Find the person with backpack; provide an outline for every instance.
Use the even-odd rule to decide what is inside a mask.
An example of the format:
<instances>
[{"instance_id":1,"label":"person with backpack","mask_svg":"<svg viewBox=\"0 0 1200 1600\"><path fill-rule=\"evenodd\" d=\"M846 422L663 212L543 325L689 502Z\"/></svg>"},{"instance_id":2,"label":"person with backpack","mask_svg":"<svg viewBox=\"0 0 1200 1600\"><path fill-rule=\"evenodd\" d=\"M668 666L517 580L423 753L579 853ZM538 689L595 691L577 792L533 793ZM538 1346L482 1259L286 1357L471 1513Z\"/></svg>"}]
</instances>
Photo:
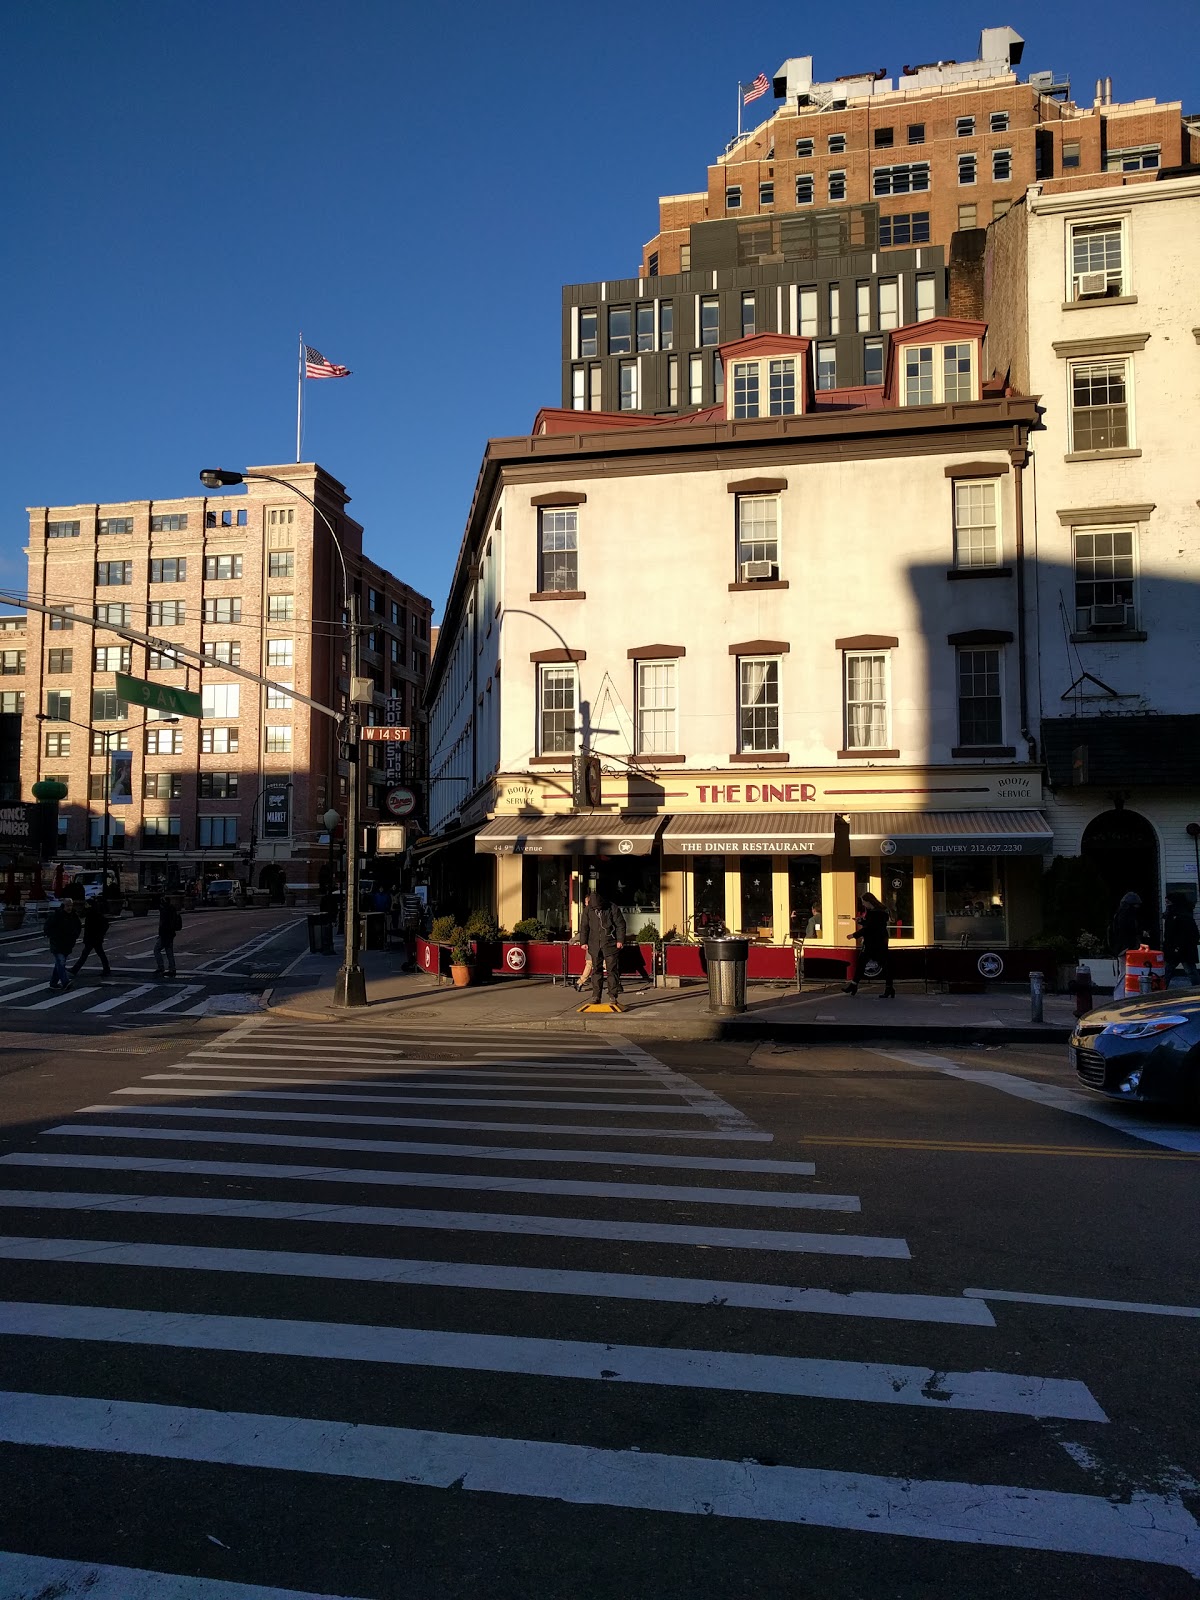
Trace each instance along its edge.
<instances>
[{"instance_id":1,"label":"person with backpack","mask_svg":"<svg viewBox=\"0 0 1200 1600\"><path fill-rule=\"evenodd\" d=\"M90 953L95 952L100 959L103 977L111 976L112 971L103 943L110 925L101 897L96 897L86 903L83 916L83 945L81 953L71 970L73 976L77 976Z\"/></svg>"},{"instance_id":2,"label":"person with backpack","mask_svg":"<svg viewBox=\"0 0 1200 1600\"><path fill-rule=\"evenodd\" d=\"M67 967L67 960L78 939L81 926L74 901L69 899L57 906L45 920L44 929L53 959L52 973L48 985L52 989L61 987L65 991L71 988L72 984Z\"/></svg>"},{"instance_id":3,"label":"person with backpack","mask_svg":"<svg viewBox=\"0 0 1200 1600\"><path fill-rule=\"evenodd\" d=\"M621 993L619 969L619 951L623 948L627 930L623 913L597 890L588 895L581 916L577 941L587 948L592 965L591 978L593 1004L600 1004L606 973L609 998L615 1005Z\"/></svg>"},{"instance_id":4,"label":"person with backpack","mask_svg":"<svg viewBox=\"0 0 1200 1600\"><path fill-rule=\"evenodd\" d=\"M1200 935L1188 896L1173 891L1167 898L1163 923L1163 939L1165 983L1168 988L1177 965L1183 965L1189 984L1194 987L1200 984Z\"/></svg>"},{"instance_id":5,"label":"person with backpack","mask_svg":"<svg viewBox=\"0 0 1200 1600\"><path fill-rule=\"evenodd\" d=\"M157 936L153 951L158 975L174 978L176 974L174 942L177 933L182 927L182 917L171 901L164 897L160 906Z\"/></svg>"}]
</instances>

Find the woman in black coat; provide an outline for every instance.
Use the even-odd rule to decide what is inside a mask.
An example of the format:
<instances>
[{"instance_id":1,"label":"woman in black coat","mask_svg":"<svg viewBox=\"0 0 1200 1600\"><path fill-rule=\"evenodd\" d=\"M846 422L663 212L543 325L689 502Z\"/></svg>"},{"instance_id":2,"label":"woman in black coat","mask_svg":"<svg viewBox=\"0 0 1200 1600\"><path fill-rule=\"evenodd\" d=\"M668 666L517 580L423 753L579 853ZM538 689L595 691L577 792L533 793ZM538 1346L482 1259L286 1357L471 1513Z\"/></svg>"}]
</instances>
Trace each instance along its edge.
<instances>
[{"instance_id":1,"label":"woman in black coat","mask_svg":"<svg viewBox=\"0 0 1200 1600\"><path fill-rule=\"evenodd\" d=\"M895 991L891 974L889 947L888 916L886 909L874 894L867 892L860 896L860 913L855 937L859 944L852 981L845 986L845 993L855 995L869 963L876 963L885 986L881 998L895 998Z\"/></svg>"}]
</instances>

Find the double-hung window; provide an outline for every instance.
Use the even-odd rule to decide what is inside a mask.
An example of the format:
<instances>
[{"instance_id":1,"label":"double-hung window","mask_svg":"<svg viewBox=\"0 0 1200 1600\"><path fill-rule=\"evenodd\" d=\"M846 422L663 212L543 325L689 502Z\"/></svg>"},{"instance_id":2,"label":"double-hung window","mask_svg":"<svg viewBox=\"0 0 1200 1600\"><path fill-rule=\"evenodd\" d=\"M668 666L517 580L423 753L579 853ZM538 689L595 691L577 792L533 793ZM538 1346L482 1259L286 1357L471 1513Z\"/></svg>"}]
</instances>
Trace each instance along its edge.
<instances>
[{"instance_id":1,"label":"double-hung window","mask_svg":"<svg viewBox=\"0 0 1200 1600\"><path fill-rule=\"evenodd\" d=\"M653 351L655 347L654 314L654 302L642 302L637 305L636 316L636 347L639 352Z\"/></svg>"},{"instance_id":2,"label":"double-hung window","mask_svg":"<svg viewBox=\"0 0 1200 1600\"><path fill-rule=\"evenodd\" d=\"M780 574L779 518L779 499L777 495L737 495L736 500L738 577L743 582L777 580Z\"/></svg>"},{"instance_id":3,"label":"double-hung window","mask_svg":"<svg viewBox=\"0 0 1200 1600\"><path fill-rule=\"evenodd\" d=\"M1136 627L1135 586L1135 536L1132 528L1104 527L1092 530L1081 529L1074 532L1074 578L1076 631L1082 633L1131 630Z\"/></svg>"},{"instance_id":4,"label":"double-hung window","mask_svg":"<svg viewBox=\"0 0 1200 1600\"><path fill-rule=\"evenodd\" d=\"M557 754L573 755L575 749L576 735L576 668L572 665L554 665L540 664L538 683L539 753L544 755Z\"/></svg>"},{"instance_id":5,"label":"double-hung window","mask_svg":"<svg viewBox=\"0 0 1200 1600\"><path fill-rule=\"evenodd\" d=\"M71 721L70 716L72 697L71 691L51 690L46 693L46 717L52 721Z\"/></svg>"},{"instance_id":6,"label":"double-hung window","mask_svg":"<svg viewBox=\"0 0 1200 1600\"><path fill-rule=\"evenodd\" d=\"M240 623L242 615L242 603L240 598L211 598L203 600L203 621L207 623Z\"/></svg>"},{"instance_id":7,"label":"double-hung window","mask_svg":"<svg viewBox=\"0 0 1200 1600\"><path fill-rule=\"evenodd\" d=\"M1158 169L1161 164L1161 148L1158 144L1108 151L1105 158L1105 172L1133 172Z\"/></svg>"},{"instance_id":8,"label":"double-hung window","mask_svg":"<svg viewBox=\"0 0 1200 1600\"><path fill-rule=\"evenodd\" d=\"M105 561L96 563L96 587L132 585L133 580L133 561Z\"/></svg>"},{"instance_id":9,"label":"double-hung window","mask_svg":"<svg viewBox=\"0 0 1200 1600\"><path fill-rule=\"evenodd\" d=\"M630 354L632 347L632 313L630 307L610 307L608 311L608 354Z\"/></svg>"},{"instance_id":10,"label":"double-hung window","mask_svg":"<svg viewBox=\"0 0 1200 1600\"><path fill-rule=\"evenodd\" d=\"M72 672L73 663L73 649L69 648L53 648L48 651L46 674L58 675Z\"/></svg>"},{"instance_id":11,"label":"double-hung window","mask_svg":"<svg viewBox=\"0 0 1200 1600\"><path fill-rule=\"evenodd\" d=\"M973 345L968 342L932 346L907 345L903 350L903 371L904 377L903 404L909 406L956 402L974 398L974 372Z\"/></svg>"},{"instance_id":12,"label":"double-hung window","mask_svg":"<svg viewBox=\"0 0 1200 1600\"><path fill-rule=\"evenodd\" d=\"M282 725L277 726L267 725L265 729L265 754L290 754L292 747L292 730L290 726Z\"/></svg>"},{"instance_id":13,"label":"double-hung window","mask_svg":"<svg viewBox=\"0 0 1200 1600\"><path fill-rule=\"evenodd\" d=\"M145 740L145 752L149 755L179 755L183 753L184 734L179 730L166 728L146 729Z\"/></svg>"},{"instance_id":14,"label":"double-hung window","mask_svg":"<svg viewBox=\"0 0 1200 1600\"><path fill-rule=\"evenodd\" d=\"M638 364L636 360L619 362L619 409L623 411L637 411L639 402L638 377Z\"/></svg>"},{"instance_id":15,"label":"double-hung window","mask_svg":"<svg viewBox=\"0 0 1200 1600\"><path fill-rule=\"evenodd\" d=\"M1003 744L1003 704L1002 699L1001 650L996 647L960 647L957 651L956 673L958 712L958 745L964 747L995 747Z\"/></svg>"},{"instance_id":16,"label":"double-hung window","mask_svg":"<svg viewBox=\"0 0 1200 1600\"><path fill-rule=\"evenodd\" d=\"M740 185L732 185L726 187L725 196L725 202L726 210L737 210L741 208L742 193Z\"/></svg>"},{"instance_id":17,"label":"double-hung window","mask_svg":"<svg viewBox=\"0 0 1200 1600\"><path fill-rule=\"evenodd\" d=\"M149 625L154 627L171 626L183 626L186 620L186 601L153 601L148 604ZM240 615L240 601L232 603L238 605Z\"/></svg>"},{"instance_id":18,"label":"double-hung window","mask_svg":"<svg viewBox=\"0 0 1200 1600\"><path fill-rule=\"evenodd\" d=\"M886 653L846 652L844 659L845 683L845 738L847 750L886 749L889 743L888 657Z\"/></svg>"},{"instance_id":19,"label":"double-hung window","mask_svg":"<svg viewBox=\"0 0 1200 1600\"><path fill-rule=\"evenodd\" d=\"M239 748L239 733L237 728L223 727L202 727L200 731L200 749L202 754L224 754L237 753Z\"/></svg>"},{"instance_id":20,"label":"double-hung window","mask_svg":"<svg viewBox=\"0 0 1200 1600\"><path fill-rule=\"evenodd\" d=\"M268 594L268 622L286 622L294 620L294 597L290 594Z\"/></svg>"},{"instance_id":21,"label":"double-hung window","mask_svg":"<svg viewBox=\"0 0 1200 1600\"><path fill-rule=\"evenodd\" d=\"M294 645L292 639L268 639L266 660L268 667L274 668L283 667L292 667L294 660Z\"/></svg>"},{"instance_id":22,"label":"double-hung window","mask_svg":"<svg viewBox=\"0 0 1200 1600\"><path fill-rule=\"evenodd\" d=\"M598 354L598 335L597 331L598 315L595 310L581 310L579 322L579 351L581 358L595 358Z\"/></svg>"},{"instance_id":23,"label":"double-hung window","mask_svg":"<svg viewBox=\"0 0 1200 1600\"><path fill-rule=\"evenodd\" d=\"M92 692L92 721L117 720L125 720L128 715L128 704L119 698L116 689L99 689Z\"/></svg>"},{"instance_id":24,"label":"double-hung window","mask_svg":"<svg viewBox=\"0 0 1200 1600\"><path fill-rule=\"evenodd\" d=\"M700 299L700 342L702 346L716 346L719 342L719 300L717 296L705 296Z\"/></svg>"},{"instance_id":25,"label":"double-hung window","mask_svg":"<svg viewBox=\"0 0 1200 1600\"><path fill-rule=\"evenodd\" d=\"M999 479L957 481L953 484L954 502L954 564L957 569L991 567L1000 564L1000 535L998 513Z\"/></svg>"},{"instance_id":26,"label":"double-hung window","mask_svg":"<svg viewBox=\"0 0 1200 1600\"><path fill-rule=\"evenodd\" d=\"M1070 449L1072 453L1127 448L1132 444L1129 397L1129 365L1126 357L1072 362L1069 368L1070 400Z\"/></svg>"},{"instance_id":27,"label":"double-hung window","mask_svg":"<svg viewBox=\"0 0 1200 1600\"><path fill-rule=\"evenodd\" d=\"M129 673L131 666L131 646L101 646L94 649L94 671L99 672Z\"/></svg>"},{"instance_id":28,"label":"double-hung window","mask_svg":"<svg viewBox=\"0 0 1200 1600\"><path fill-rule=\"evenodd\" d=\"M670 351L673 347L673 305L671 301L666 300L659 302L658 315L659 349L663 351Z\"/></svg>"},{"instance_id":29,"label":"double-hung window","mask_svg":"<svg viewBox=\"0 0 1200 1600\"><path fill-rule=\"evenodd\" d=\"M205 685L201 689L202 707L202 715L207 718L235 718L239 717L240 701L240 686L218 683Z\"/></svg>"},{"instance_id":30,"label":"double-hung window","mask_svg":"<svg viewBox=\"0 0 1200 1600\"><path fill-rule=\"evenodd\" d=\"M836 353L836 345L832 342L823 342L816 346L814 367L815 371L815 386L818 391L837 388Z\"/></svg>"},{"instance_id":31,"label":"double-hung window","mask_svg":"<svg viewBox=\"0 0 1200 1600\"><path fill-rule=\"evenodd\" d=\"M186 557L169 557L167 558L155 558L150 561L149 582L154 583L172 583L186 581Z\"/></svg>"},{"instance_id":32,"label":"double-hung window","mask_svg":"<svg viewBox=\"0 0 1200 1600\"><path fill-rule=\"evenodd\" d=\"M204 576L207 581L224 581L240 579L242 575L243 557L239 554L223 554L204 557Z\"/></svg>"},{"instance_id":33,"label":"double-hung window","mask_svg":"<svg viewBox=\"0 0 1200 1600\"><path fill-rule=\"evenodd\" d=\"M677 747L676 721L677 711L677 662L673 659L636 661L636 747L639 754L674 754Z\"/></svg>"},{"instance_id":34,"label":"double-hung window","mask_svg":"<svg viewBox=\"0 0 1200 1600\"><path fill-rule=\"evenodd\" d=\"M1121 221L1113 221L1074 225L1070 228L1070 297L1072 301L1120 296L1126 293L1124 235Z\"/></svg>"},{"instance_id":35,"label":"double-hung window","mask_svg":"<svg viewBox=\"0 0 1200 1600\"><path fill-rule=\"evenodd\" d=\"M737 661L738 679L738 753L778 751L781 747L780 724L780 696L781 662L779 656L767 657L739 657Z\"/></svg>"},{"instance_id":36,"label":"double-hung window","mask_svg":"<svg viewBox=\"0 0 1200 1600\"><path fill-rule=\"evenodd\" d=\"M578 510L573 507L559 508L540 508L539 513L539 560L538 589L542 592L574 591L578 589Z\"/></svg>"},{"instance_id":37,"label":"double-hung window","mask_svg":"<svg viewBox=\"0 0 1200 1600\"><path fill-rule=\"evenodd\" d=\"M47 733L44 737L44 749L46 757L68 757L71 752L71 735L68 731L59 733Z\"/></svg>"}]
</instances>

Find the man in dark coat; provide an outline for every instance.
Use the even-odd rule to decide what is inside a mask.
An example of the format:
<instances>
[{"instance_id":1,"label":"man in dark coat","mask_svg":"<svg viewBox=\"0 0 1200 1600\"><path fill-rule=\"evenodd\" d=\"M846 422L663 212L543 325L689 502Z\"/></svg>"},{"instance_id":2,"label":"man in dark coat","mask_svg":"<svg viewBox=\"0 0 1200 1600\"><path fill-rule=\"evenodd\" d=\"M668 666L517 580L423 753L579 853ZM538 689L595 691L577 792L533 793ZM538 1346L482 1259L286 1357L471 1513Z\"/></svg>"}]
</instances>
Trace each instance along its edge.
<instances>
[{"instance_id":1,"label":"man in dark coat","mask_svg":"<svg viewBox=\"0 0 1200 1600\"><path fill-rule=\"evenodd\" d=\"M856 993L869 964L874 963L885 985L881 998L896 998L890 965L888 918L886 909L876 896L868 892L860 896L860 912L855 937L859 944L852 981L845 986L845 992L852 995Z\"/></svg>"},{"instance_id":2,"label":"man in dark coat","mask_svg":"<svg viewBox=\"0 0 1200 1600\"><path fill-rule=\"evenodd\" d=\"M1200 934L1189 902L1185 895L1174 893L1168 897L1163 920L1163 939L1165 970L1165 981L1168 986L1176 966L1182 965L1192 986L1200 985L1200 966L1197 961L1200 950Z\"/></svg>"},{"instance_id":3,"label":"man in dark coat","mask_svg":"<svg viewBox=\"0 0 1200 1600\"><path fill-rule=\"evenodd\" d=\"M73 900L68 899L55 908L45 920L44 929L53 959L53 966L49 986L66 990L72 986L67 967L67 959L77 942L80 931L80 922Z\"/></svg>"},{"instance_id":4,"label":"man in dark coat","mask_svg":"<svg viewBox=\"0 0 1200 1600\"><path fill-rule=\"evenodd\" d=\"M165 975L172 978L176 976L174 942L177 932L182 928L182 917L171 901L164 896L160 905L157 937L153 952L158 976Z\"/></svg>"},{"instance_id":5,"label":"man in dark coat","mask_svg":"<svg viewBox=\"0 0 1200 1600\"><path fill-rule=\"evenodd\" d=\"M1111 940L1112 954L1120 960L1128 950L1137 948L1147 940L1141 911L1142 901L1138 894L1131 891L1123 896L1111 924Z\"/></svg>"},{"instance_id":6,"label":"man in dark coat","mask_svg":"<svg viewBox=\"0 0 1200 1600\"><path fill-rule=\"evenodd\" d=\"M619 953L626 939L626 924L622 912L601 893L593 891L588 897L582 912L579 927L578 942L587 948L592 962L591 982L593 1003L600 1004L606 971L609 998L614 1004L618 1001L621 991L618 966Z\"/></svg>"},{"instance_id":7,"label":"man in dark coat","mask_svg":"<svg viewBox=\"0 0 1200 1600\"><path fill-rule=\"evenodd\" d=\"M104 940L110 925L100 896L87 901L83 916L83 945L81 953L71 970L73 975L78 975L89 954L94 951L99 957L104 977L111 976L111 969L104 946Z\"/></svg>"}]
</instances>

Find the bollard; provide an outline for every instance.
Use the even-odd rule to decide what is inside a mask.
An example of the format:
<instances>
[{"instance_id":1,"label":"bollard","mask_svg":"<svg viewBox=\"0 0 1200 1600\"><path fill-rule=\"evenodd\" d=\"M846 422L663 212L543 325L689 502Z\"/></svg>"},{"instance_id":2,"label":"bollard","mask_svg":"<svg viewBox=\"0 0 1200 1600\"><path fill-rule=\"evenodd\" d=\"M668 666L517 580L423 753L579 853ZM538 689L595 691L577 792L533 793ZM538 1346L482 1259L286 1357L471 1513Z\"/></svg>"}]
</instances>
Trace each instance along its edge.
<instances>
[{"instance_id":1,"label":"bollard","mask_svg":"<svg viewBox=\"0 0 1200 1600\"><path fill-rule=\"evenodd\" d=\"M1031 1021L1035 1023L1043 1023L1044 975L1040 972L1030 972L1030 979Z\"/></svg>"},{"instance_id":2,"label":"bollard","mask_svg":"<svg viewBox=\"0 0 1200 1600\"><path fill-rule=\"evenodd\" d=\"M1071 986L1075 996L1074 1013L1076 1017L1083 1017L1094 1007L1093 984L1091 968L1083 962L1077 966L1074 982Z\"/></svg>"}]
</instances>

